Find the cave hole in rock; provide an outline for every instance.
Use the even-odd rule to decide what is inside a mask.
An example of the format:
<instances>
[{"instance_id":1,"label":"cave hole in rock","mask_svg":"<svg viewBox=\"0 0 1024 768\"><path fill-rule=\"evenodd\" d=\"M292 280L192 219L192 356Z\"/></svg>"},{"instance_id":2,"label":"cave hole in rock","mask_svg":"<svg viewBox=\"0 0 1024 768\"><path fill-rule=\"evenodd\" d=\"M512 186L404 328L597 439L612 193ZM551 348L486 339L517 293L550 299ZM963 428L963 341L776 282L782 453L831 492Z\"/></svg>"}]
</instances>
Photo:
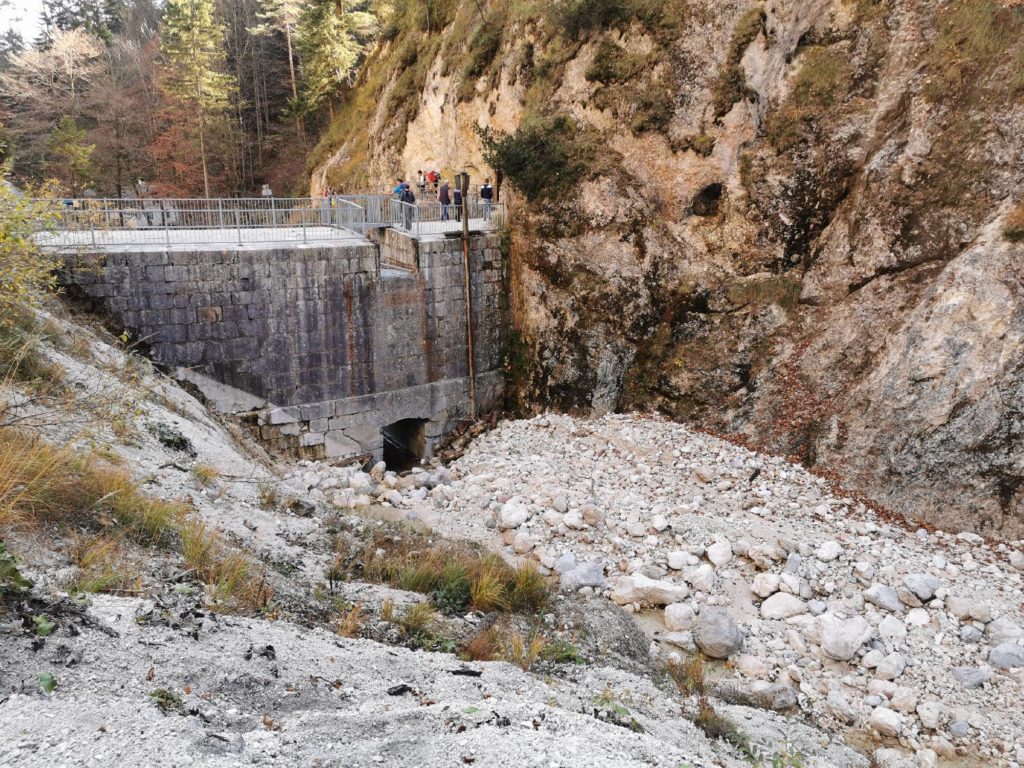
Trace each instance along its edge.
<instances>
[{"instance_id":1,"label":"cave hole in rock","mask_svg":"<svg viewBox=\"0 0 1024 768\"><path fill-rule=\"evenodd\" d=\"M417 465L424 457L426 445L425 434L426 419L408 418L402 419L382 427L381 432L383 436L383 459L388 469L396 471L408 470Z\"/></svg>"},{"instance_id":2,"label":"cave hole in rock","mask_svg":"<svg viewBox=\"0 0 1024 768\"><path fill-rule=\"evenodd\" d=\"M722 196L723 186L721 183L712 183L701 189L694 197L691 203L691 209L694 214L700 216L712 216L718 213L720 201Z\"/></svg>"}]
</instances>

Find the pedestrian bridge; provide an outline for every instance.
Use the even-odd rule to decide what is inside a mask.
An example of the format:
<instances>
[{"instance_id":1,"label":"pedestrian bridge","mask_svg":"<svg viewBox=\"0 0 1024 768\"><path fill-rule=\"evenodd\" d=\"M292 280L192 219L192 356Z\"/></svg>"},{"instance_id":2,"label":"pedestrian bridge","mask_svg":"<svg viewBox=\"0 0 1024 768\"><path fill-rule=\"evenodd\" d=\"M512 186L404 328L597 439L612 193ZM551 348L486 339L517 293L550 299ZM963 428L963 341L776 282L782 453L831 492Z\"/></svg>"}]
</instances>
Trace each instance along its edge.
<instances>
[{"instance_id":1,"label":"pedestrian bridge","mask_svg":"<svg viewBox=\"0 0 1024 768\"><path fill-rule=\"evenodd\" d=\"M453 426L501 403L503 354L507 320L504 261L497 229L503 224L502 208L471 202L464 240L462 220L431 202L408 206L383 195L329 199L65 201L57 229L38 235L42 245L63 250L67 265L61 276L67 291L106 317L116 332L126 331L171 372L197 386L220 410L239 413L268 447L284 453L314 458L383 457L390 450L422 459Z\"/></svg>"},{"instance_id":2,"label":"pedestrian bridge","mask_svg":"<svg viewBox=\"0 0 1024 768\"><path fill-rule=\"evenodd\" d=\"M500 229L505 221L503 205L474 199L467 202L465 213L457 206L422 200L410 205L386 195L338 195L315 198L206 198L69 199L56 204L56 224L52 231L40 235L40 243L49 247L95 247L104 248L227 244L338 243L361 243L371 231L390 228L416 239L462 232L464 214L470 231L479 232Z\"/></svg>"}]
</instances>

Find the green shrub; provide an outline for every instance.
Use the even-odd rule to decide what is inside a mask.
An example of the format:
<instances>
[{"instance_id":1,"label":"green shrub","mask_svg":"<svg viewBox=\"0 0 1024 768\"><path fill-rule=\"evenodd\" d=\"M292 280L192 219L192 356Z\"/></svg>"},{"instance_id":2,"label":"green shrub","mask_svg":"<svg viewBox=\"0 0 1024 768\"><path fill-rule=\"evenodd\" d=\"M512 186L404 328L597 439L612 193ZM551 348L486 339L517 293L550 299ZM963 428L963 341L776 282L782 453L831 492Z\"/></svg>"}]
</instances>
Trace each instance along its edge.
<instances>
[{"instance_id":1,"label":"green shrub","mask_svg":"<svg viewBox=\"0 0 1024 768\"><path fill-rule=\"evenodd\" d=\"M596 50L591 64L585 72L585 78L590 82L599 82L607 84L616 82L621 78L619 63L622 50L619 46L608 40L602 40Z\"/></svg>"},{"instance_id":2,"label":"green shrub","mask_svg":"<svg viewBox=\"0 0 1024 768\"><path fill-rule=\"evenodd\" d=\"M19 571L16 560L7 550L4 542L0 539L0 600L3 600L6 596L20 593L30 588L31 584Z\"/></svg>"},{"instance_id":3,"label":"green shrub","mask_svg":"<svg viewBox=\"0 0 1024 768\"><path fill-rule=\"evenodd\" d=\"M340 556L332 566L331 578L336 581L347 576L387 583L396 588L428 595L433 607L448 615L457 615L471 608L485 612L497 611L536 613L548 600L548 585L537 570L529 564L514 568L497 555L485 553L480 547L464 542L433 542L414 532L402 530L399 535L378 534L368 541L361 559L346 561Z\"/></svg>"},{"instance_id":4,"label":"green shrub","mask_svg":"<svg viewBox=\"0 0 1024 768\"><path fill-rule=\"evenodd\" d=\"M662 84L651 88L646 88L639 95L630 125L631 129L636 133L653 132L663 132L668 126L675 113L675 103L673 95L668 86Z\"/></svg>"},{"instance_id":5,"label":"green shrub","mask_svg":"<svg viewBox=\"0 0 1024 768\"><path fill-rule=\"evenodd\" d=\"M553 15L556 26L566 39L576 40L593 31L607 28L631 18L632 14L630 7L624 0L565 0L556 7Z\"/></svg>"},{"instance_id":6,"label":"green shrub","mask_svg":"<svg viewBox=\"0 0 1024 768\"><path fill-rule=\"evenodd\" d=\"M573 193L573 187L594 172L597 155L594 147L579 131L574 120L565 114L525 121L512 135L498 133L488 128L478 129L483 146L485 160L491 167L502 172L517 189L531 202L562 197Z\"/></svg>"},{"instance_id":7,"label":"green shrub","mask_svg":"<svg viewBox=\"0 0 1024 768\"><path fill-rule=\"evenodd\" d=\"M953 4L939 16L937 34L927 58L928 67L935 77L925 88L925 95L936 101L972 90L972 84L990 78L991 85L999 92L1013 94L1024 90L1024 48L1019 44L1024 32L1024 6L1008 7L1007 3L999 3L992 0L965 0ZM1005 77L991 77L1005 67ZM978 96L982 89L973 89Z\"/></svg>"},{"instance_id":8,"label":"green shrub","mask_svg":"<svg viewBox=\"0 0 1024 768\"><path fill-rule=\"evenodd\" d=\"M41 296L55 285L55 270L59 262L54 255L40 249L33 238L36 233L55 228L59 214L56 203L50 201L57 197L58 190L51 185L29 190L23 196L7 184L4 169L0 167L0 326L9 325L24 312L24 307L37 304Z\"/></svg>"},{"instance_id":9,"label":"green shrub","mask_svg":"<svg viewBox=\"0 0 1024 768\"><path fill-rule=\"evenodd\" d=\"M478 28L470 40L467 55L468 57L462 71L458 95L460 101L468 101L474 96L476 83L483 74L489 70L496 61L502 44L506 18L501 14L491 14Z\"/></svg>"},{"instance_id":10,"label":"green shrub","mask_svg":"<svg viewBox=\"0 0 1024 768\"><path fill-rule=\"evenodd\" d=\"M809 48L802 54L800 68L793 81L791 94L787 102L769 114L765 124L765 134L775 149L781 152L791 149L800 143L810 126L835 104L837 99L848 92L852 83L852 75L846 53L838 47L814 46Z\"/></svg>"},{"instance_id":11,"label":"green shrub","mask_svg":"<svg viewBox=\"0 0 1024 768\"><path fill-rule=\"evenodd\" d=\"M703 157L709 157L713 152L716 142L715 137L703 132L698 134L691 134L673 142L673 150L679 152L690 150Z\"/></svg>"}]
</instances>

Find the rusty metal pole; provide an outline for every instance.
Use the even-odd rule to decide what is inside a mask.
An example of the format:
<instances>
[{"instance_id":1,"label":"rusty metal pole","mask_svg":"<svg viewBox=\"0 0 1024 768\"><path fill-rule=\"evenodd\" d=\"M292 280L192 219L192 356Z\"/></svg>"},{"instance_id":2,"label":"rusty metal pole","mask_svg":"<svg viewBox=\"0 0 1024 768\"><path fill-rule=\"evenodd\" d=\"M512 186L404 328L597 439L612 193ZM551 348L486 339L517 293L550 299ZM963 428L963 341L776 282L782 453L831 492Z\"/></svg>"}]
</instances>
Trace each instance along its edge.
<instances>
[{"instance_id":1,"label":"rusty metal pole","mask_svg":"<svg viewBox=\"0 0 1024 768\"><path fill-rule=\"evenodd\" d=\"M468 389L469 397L469 416L472 421L476 421L476 403L475 370L473 332L473 310L472 303L469 240L469 209L468 205L469 185L469 173L461 172L458 180L462 195L462 232L464 279L464 290L466 318L467 362L469 385Z\"/></svg>"}]
</instances>

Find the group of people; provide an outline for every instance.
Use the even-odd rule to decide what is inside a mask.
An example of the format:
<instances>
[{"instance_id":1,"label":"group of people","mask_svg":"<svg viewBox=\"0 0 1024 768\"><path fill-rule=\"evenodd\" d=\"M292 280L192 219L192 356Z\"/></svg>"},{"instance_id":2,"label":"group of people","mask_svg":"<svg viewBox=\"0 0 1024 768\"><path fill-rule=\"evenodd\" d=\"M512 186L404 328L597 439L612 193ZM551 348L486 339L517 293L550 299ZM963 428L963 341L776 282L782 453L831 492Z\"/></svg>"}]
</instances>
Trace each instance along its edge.
<instances>
[{"instance_id":1,"label":"group of people","mask_svg":"<svg viewBox=\"0 0 1024 768\"><path fill-rule=\"evenodd\" d=\"M430 171L426 174L418 170L418 186L421 194L425 197L429 186L440 206L440 221L452 220L462 221L463 191L457 186L453 186L435 171ZM479 198L481 203L483 220L487 221L491 218L494 195L494 190L488 177L479 188ZM412 192L411 185L402 178L398 178L393 193L399 201L412 205L416 205L416 195Z\"/></svg>"}]
</instances>

